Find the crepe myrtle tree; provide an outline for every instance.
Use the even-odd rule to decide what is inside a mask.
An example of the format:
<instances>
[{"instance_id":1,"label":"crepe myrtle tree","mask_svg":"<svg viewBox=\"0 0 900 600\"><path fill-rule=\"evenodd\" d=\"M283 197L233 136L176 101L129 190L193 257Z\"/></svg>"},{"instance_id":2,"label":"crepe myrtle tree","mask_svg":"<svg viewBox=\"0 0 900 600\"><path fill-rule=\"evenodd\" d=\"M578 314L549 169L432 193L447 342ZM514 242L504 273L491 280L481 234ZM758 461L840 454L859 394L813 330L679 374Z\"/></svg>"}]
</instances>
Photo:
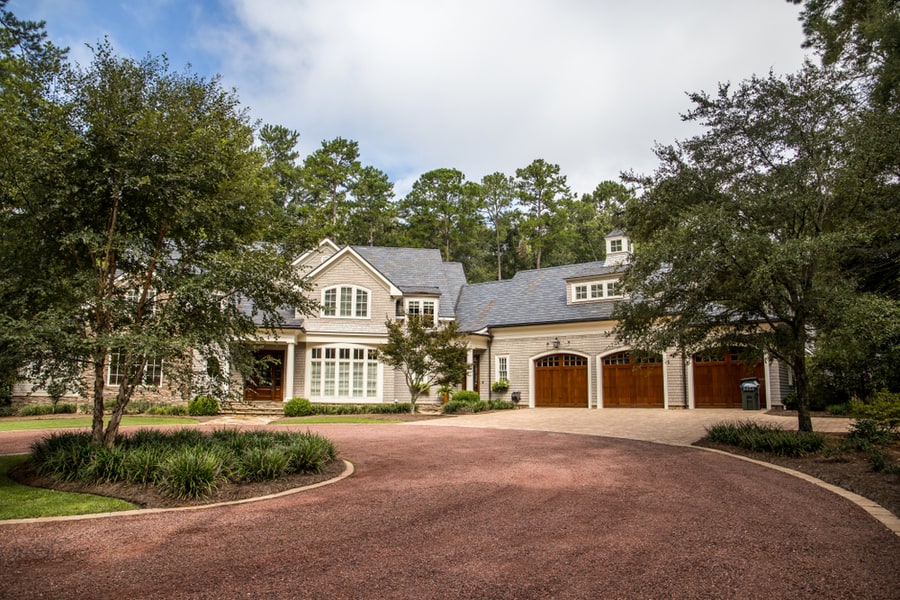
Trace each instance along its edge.
<instances>
[{"instance_id":1,"label":"crepe myrtle tree","mask_svg":"<svg viewBox=\"0 0 900 600\"><path fill-rule=\"evenodd\" d=\"M0 170L3 193L0 295L3 337L28 351L28 363L37 382L58 381L65 373L83 396L93 399L93 439L97 445L113 446L126 405L141 386L161 384L160 368L167 384L184 390L208 356L245 366L259 329L274 331L281 322L279 311L287 307L310 312L304 284L290 262L299 249L282 206L272 200L275 181L254 141L254 131L233 93L223 90L217 79L207 80L186 72L172 73L164 58L129 59L117 56L107 41L93 48L93 61L85 67L65 67L53 91L43 98L55 120L50 122L41 111L25 110L14 114L44 135L31 144L53 140L27 173ZM113 387L116 402L108 423L104 428L104 401ZM206 376L228 378L228 369L210 369Z\"/></svg>"},{"instance_id":2,"label":"crepe myrtle tree","mask_svg":"<svg viewBox=\"0 0 900 600\"><path fill-rule=\"evenodd\" d=\"M409 314L403 320L387 320L388 342L381 347L379 353L384 363L398 369L403 375L410 394L411 412L415 412L415 403L422 393L432 386L457 385L462 381L468 370L467 358L468 350L467 337L453 321L434 325L430 318Z\"/></svg>"}]
</instances>

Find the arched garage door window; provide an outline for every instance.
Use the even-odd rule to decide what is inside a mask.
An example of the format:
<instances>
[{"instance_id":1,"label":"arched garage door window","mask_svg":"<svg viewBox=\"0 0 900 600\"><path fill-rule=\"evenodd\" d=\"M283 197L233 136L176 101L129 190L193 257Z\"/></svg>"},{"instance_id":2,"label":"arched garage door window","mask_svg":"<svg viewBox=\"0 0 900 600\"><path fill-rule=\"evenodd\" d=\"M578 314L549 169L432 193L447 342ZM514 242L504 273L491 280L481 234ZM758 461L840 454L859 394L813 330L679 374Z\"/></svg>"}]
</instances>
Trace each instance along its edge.
<instances>
[{"instance_id":1,"label":"arched garage door window","mask_svg":"<svg viewBox=\"0 0 900 600\"><path fill-rule=\"evenodd\" d=\"M539 358L535 362L535 406L544 407L588 407L588 363L587 358L573 354L555 354Z\"/></svg>"}]
</instances>

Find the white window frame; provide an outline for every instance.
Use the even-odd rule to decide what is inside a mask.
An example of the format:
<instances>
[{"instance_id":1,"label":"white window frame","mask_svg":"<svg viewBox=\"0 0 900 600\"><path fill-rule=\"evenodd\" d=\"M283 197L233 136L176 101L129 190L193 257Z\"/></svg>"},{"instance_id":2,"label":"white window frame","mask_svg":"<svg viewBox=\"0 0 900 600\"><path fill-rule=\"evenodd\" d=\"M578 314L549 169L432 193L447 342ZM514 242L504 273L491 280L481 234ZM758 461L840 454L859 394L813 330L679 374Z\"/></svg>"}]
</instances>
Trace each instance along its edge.
<instances>
[{"instance_id":1,"label":"white window frame","mask_svg":"<svg viewBox=\"0 0 900 600\"><path fill-rule=\"evenodd\" d=\"M581 282L572 284L571 298L573 303L581 303L623 297L621 291L619 279L604 279L585 282Z\"/></svg>"},{"instance_id":2,"label":"white window frame","mask_svg":"<svg viewBox=\"0 0 900 600\"><path fill-rule=\"evenodd\" d=\"M431 314L433 323L437 322L439 307L439 302L437 298L409 298L405 300L405 315L418 315L423 316L427 314ZM430 305L432 312L426 312L425 308Z\"/></svg>"},{"instance_id":3,"label":"white window frame","mask_svg":"<svg viewBox=\"0 0 900 600\"><path fill-rule=\"evenodd\" d=\"M495 381L505 380L510 382L510 366L509 355L500 355L495 357Z\"/></svg>"},{"instance_id":4,"label":"white window frame","mask_svg":"<svg viewBox=\"0 0 900 600\"><path fill-rule=\"evenodd\" d=\"M609 253L615 253L622 252L625 247L624 240L621 238L610 239L609 246Z\"/></svg>"},{"instance_id":5,"label":"white window frame","mask_svg":"<svg viewBox=\"0 0 900 600\"><path fill-rule=\"evenodd\" d=\"M308 395L312 401L343 401L376 402L381 401L382 377L382 367L375 348L349 344L330 344L311 347L307 355L308 365Z\"/></svg>"},{"instance_id":6,"label":"white window frame","mask_svg":"<svg viewBox=\"0 0 900 600\"><path fill-rule=\"evenodd\" d=\"M160 358L151 356L152 357L145 357L146 363L141 383L144 387L161 387L164 382L164 360ZM119 368L121 349L117 347L112 349L107 357L107 385L118 387L125 373L121 373ZM155 367L154 372L158 371L159 379L158 383L154 381L148 381L148 377L151 367ZM155 368L158 363L158 369Z\"/></svg>"},{"instance_id":7,"label":"white window frame","mask_svg":"<svg viewBox=\"0 0 900 600\"><path fill-rule=\"evenodd\" d=\"M341 284L322 289L322 304L321 317L326 318L355 319L371 319L371 311L372 294L370 290L361 286Z\"/></svg>"}]
</instances>

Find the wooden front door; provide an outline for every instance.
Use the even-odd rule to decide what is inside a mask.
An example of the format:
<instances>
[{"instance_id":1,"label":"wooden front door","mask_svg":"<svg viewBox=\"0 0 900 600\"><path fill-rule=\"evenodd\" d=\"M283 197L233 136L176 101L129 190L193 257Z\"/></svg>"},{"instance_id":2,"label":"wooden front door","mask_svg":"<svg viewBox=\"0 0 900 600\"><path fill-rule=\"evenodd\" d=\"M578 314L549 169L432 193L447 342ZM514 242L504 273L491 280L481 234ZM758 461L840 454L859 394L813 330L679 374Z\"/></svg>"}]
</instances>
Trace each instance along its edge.
<instances>
[{"instance_id":1,"label":"wooden front door","mask_svg":"<svg viewBox=\"0 0 900 600\"><path fill-rule=\"evenodd\" d=\"M572 354L557 354L543 357L535 361L535 407L571 407L588 408L588 367L587 358Z\"/></svg>"},{"instance_id":2,"label":"wooden front door","mask_svg":"<svg viewBox=\"0 0 900 600\"><path fill-rule=\"evenodd\" d=\"M603 395L602 399L604 407L664 408L663 362L661 356L635 358L627 351L608 356L603 359Z\"/></svg>"},{"instance_id":3,"label":"wooden front door","mask_svg":"<svg viewBox=\"0 0 900 600\"><path fill-rule=\"evenodd\" d=\"M283 402L283 391L282 387L284 363L284 352L280 350L261 350L254 354L256 360L263 361L259 374L245 382L244 391L244 401L264 401Z\"/></svg>"},{"instance_id":4,"label":"wooden front door","mask_svg":"<svg viewBox=\"0 0 900 600\"><path fill-rule=\"evenodd\" d=\"M696 355L692 358L693 374L694 404L695 408L742 408L742 401L739 381L744 378L755 377L760 381L759 395L761 408L766 406L764 378L764 365L761 360L752 365L740 359L737 352L728 352L723 355L713 356Z\"/></svg>"}]
</instances>

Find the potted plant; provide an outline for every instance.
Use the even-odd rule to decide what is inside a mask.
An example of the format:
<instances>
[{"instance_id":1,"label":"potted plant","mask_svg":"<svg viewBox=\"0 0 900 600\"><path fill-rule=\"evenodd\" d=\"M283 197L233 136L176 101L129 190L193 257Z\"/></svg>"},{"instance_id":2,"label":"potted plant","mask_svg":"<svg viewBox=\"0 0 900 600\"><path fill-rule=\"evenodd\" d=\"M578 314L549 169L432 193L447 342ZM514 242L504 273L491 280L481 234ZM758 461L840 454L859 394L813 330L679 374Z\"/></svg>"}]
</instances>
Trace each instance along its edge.
<instances>
[{"instance_id":1,"label":"potted plant","mask_svg":"<svg viewBox=\"0 0 900 600\"><path fill-rule=\"evenodd\" d=\"M492 391L499 393L506 392L509 388L509 381L505 379L500 379L492 383L491 387Z\"/></svg>"},{"instance_id":2,"label":"potted plant","mask_svg":"<svg viewBox=\"0 0 900 600\"><path fill-rule=\"evenodd\" d=\"M452 386L445 385L438 388L438 392L442 399L442 404L446 404L449 400L451 394L453 390Z\"/></svg>"}]
</instances>

